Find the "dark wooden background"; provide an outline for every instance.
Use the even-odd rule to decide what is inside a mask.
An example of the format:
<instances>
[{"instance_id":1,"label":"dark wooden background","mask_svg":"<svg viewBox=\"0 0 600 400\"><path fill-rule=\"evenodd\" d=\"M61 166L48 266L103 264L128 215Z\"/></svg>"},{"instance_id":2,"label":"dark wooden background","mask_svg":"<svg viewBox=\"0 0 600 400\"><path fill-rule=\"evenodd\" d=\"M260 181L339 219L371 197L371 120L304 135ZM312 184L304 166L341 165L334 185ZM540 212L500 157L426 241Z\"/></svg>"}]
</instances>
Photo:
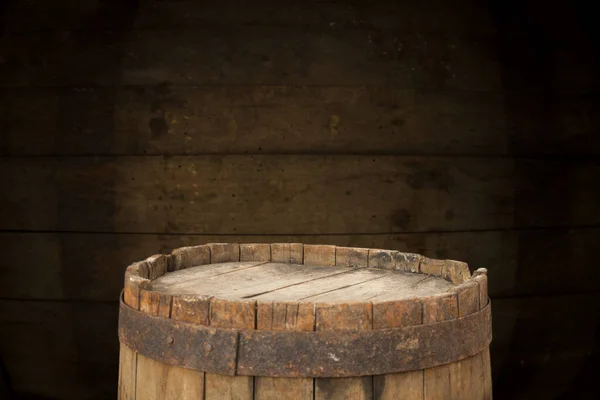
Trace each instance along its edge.
<instances>
[{"instance_id":1,"label":"dark wooden background","mask_svg":"<svg viewBox=\"0 0 600 400\"><path fill-rule=\"evenodd\" d=\"M488 267L494 316L493 369L496 399L590 398L597 374L600 276L596 253L600 240L598 45L592 13L575 2L442 0L373 1L111 0L3 1L0 38L0 275L0 354L4 379L22 399L115 399L117 383L117 301L127 263L178 247L212 241L321 243L396 249L467 261L472 269Z\"/></svg>"}]
</instances>

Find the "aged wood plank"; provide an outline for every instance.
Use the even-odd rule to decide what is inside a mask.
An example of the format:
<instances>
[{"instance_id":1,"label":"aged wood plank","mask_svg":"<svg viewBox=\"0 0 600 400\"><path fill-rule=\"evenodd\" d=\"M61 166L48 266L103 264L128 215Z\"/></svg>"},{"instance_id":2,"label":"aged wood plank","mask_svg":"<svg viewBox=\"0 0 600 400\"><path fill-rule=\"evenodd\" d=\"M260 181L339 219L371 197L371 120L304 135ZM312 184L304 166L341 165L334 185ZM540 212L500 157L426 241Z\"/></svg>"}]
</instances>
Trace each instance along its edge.
<instances>
[{"instance_id":1,"label":"aged wood plank","mask_svg":"<svg viewBox=\"0 0 600 400\"><path fill-rule=\"evenodd\" d=\"M490 351L483 351L480 355L482 359L481 362L484 374L483 381L483 393L484 391L483 400L492 400L492 387L493 387L491 366Z\"/></svg>"},{"instance_id":2,"label":"aged wood plank","mask_svg":"<svg viewBox=\"0 0 600 400\"><path fill-rule=\"evenodd\" d=\"M434 295L423 300L423 324L427 324L458 318L458 312L457 293L443 293L445 294Z\"/></svg>"},{"instance_id":3,"label":"aged wood plank","mask_svg":"<svg viewBox=\"0 0 600 400\"><path fill-rule=\"evenodd\" d=\"M136 399L161 400L195 400L203 398L204 388L204 373L158 362L141 354L137 354ZM143 290L140 297L140 311L156 316L206 324L207 322L203 313L199 312L199 301L183 302L178 302L176 307L171 310L171 296L165 295L155 292ZM173 298L174 303L179 299Z\"/></svg>"},{"instance_id":4,"label":"aged wood plank","mask_svg":"<svg viewBox=\"0 0 600 400\"><path fill-rule=\"evenodd\" d=\"M224 275L235 273L247 269L254 268L262 264L262 262L224 262L226 263L208 264L195 266L173 272L161 277L153 282L153 287L158 290L167 288L175 285L179 285L183 283L192 283L198 280L203 280Z\"/></svg>"},{"instance_id":5,"label":"aged wood plank","mask_svg":"<svg viewBox=\"0 0 600 400\"><path fill-rule=\"evenodd\" d=\"M161 84L167 81L177 84L282 85L393 85L406 88L485 90L502 90L500 65L495 54L485 50L491 45L489 38L474 39L445 35L424 36L419 34L401 33L382 35L362 31L329 29L320 31L291 29L275 26L244 26L235 29L187 30L155 29L138 31L130 35L120 35L106 31L88 32L75 31L66 37L43 34L19 35L1 43L7 62L0 65L0 85L7 87L38 85L113 85L115 81L115 67L119 69L118 83L129 85ZM177 48L168 55L160 50L169 46L177 42ZM431 60L444 60L444 65L429 66ZM296 54L306 54L305 62L297 62ZM42 57L46 63L41 67L32 62Z\"/></svg>"},{"instance_id":6,"label":"aged wood plank","mask_svg":"<svg viewBox=\"0 0 600 400\"><path fill-rule=\"evenodd\" d=\"M320 302L366 301L372 299L387 297L393 299L406 298L443 292L447 291L451 286L441 281L439 285L432 285L425 289L418 286L418 284L424 278L418 275L377 273L380 271L359 271L354 274L363 273L366 279L362 282L352 284L350 283L341 288L331 288L324 293L315 295L305 298L307 300Z\"/></svg>"},{"instance_id":7,"label":"aged wood plank","mask_svg":"<svg viewBox=\"0 0 600 400\"><path fill-rule=\"evenodd\" d=\"M172 295L172 302L170 314L170 318L183 321L196 323L204 325L209 325L210 319L210 298L207 296L196 297L196 296ZM162 293L161 293L162 296L168 296Z\"/></svg>"},{"instance_id":8,"label":"aged wood plank","mask_svg":"<svg viewBox=\"0 0 600 400\"><path fill-rule=\"evenodd\" d=\"M240 244L240 261L258 261L271 262L271 249L270 244L266 243L259 243L257 244Z\"/></svg>"},{"instance_id":9,"label":"aged wood plank","mask_svg":"<svg viewBox=\"0 0 600 400\"><path fill-rule=\"evenodd\" d=\"M150 286L150 280L145 278L151 276L150 265L146 262L139 262L128 266L125 272L125 277L123 293L123 302L132 308L148 312L151 305L152 293L147 290ZM136 352L125 345L120 345L118 396L119 400L133 400L137 399L137 379L139 372L138 370L140 355Z\"/></svg>"},{"instance_id":10,"label":"aged wood plank","mask_svg":"<svg viewBox=\"0 0 600 400\"><path fill-rule=\"evenodd\" d=\"M322 303L317 305L316 310L316 322L315 327L316 331L331 330L368 330L372 329L373 323L373 309L371 303L328 304ZM319 378L315 379L315 400L372 399L373 389L373 379L370 375L365 377L349 378Z\"/></svg>"},{"instance_id":11,"label":"aged wood plank","mask_svg":"<svg viewBox=\"0 0 600 400\"><path fill-rule=\"evenodd\" d=\"M0 199L1 228L16 229L165 233L209 233L213 234L258 233L254 215L263 215L260 234L320 234L350 232L376 233L410 231L492 229L600 223L597 206L600 202L600 194L591 193L588 188L600 178L600 166L592 163L539 161L531 167L539 168L540 174L514 175L513 162L506 160L423 158L392 156L371 157L361 156L196 156L192 157L49 158L37 159L9 158L0 161L2 184L13 189ZM552 198L560 200L553 181L541 177L554 172L570 182L569 197L585 196L590 199L565 212L551 213ZM515 210L515 195L528 195L533 187L536 191L522 209ZM386 190L371 190L374 184Z\"/></svg>"},{"instance_id":12,"label":"aged wood plank","mask_svg":"<svg viewBox=\"0 0 600 400\"><path fill-rule=\"evenodd\" d=\"M502 111L503 97L498 95L458 94L431 92L416 94L411 90L394 90L379 88L301 87L193 87L168 85L117 89L81 88L14 89L0 92L0 103L5 111L0 116L4 136L0 152L11 155L136 154L178 154L263 152L397 152L417 154L453 154L508 153L508 145L505 130L505 117ZM108 141L104 128L109 114L112 134ZM61 118L61 110L68 106L70 118ZM162 114L152 110L158 104Z\"/></svg>"},{"instance_id":13,"label":"aged wood plank","mask_svg":"<svg viewBox=\"0 0 600 400\"><path fill-rule=\"evenodd\" d=\"M119 369L118 392L118 400L136 400L136 386L137 362L138 354L124 344L120 344L119 353Z\"/></svg>"},{"instance_id":14,"label":"aged wood plank","mask_svg":"<svg viewBox=\"0 0 600 400\"><path fill-rule=\"evenodd\" d=\"M303 258L303 263L307 265L336 266L336 247L329 245L317 245L305 244L303 247L304 251Z\"/></svg>"},{"instance_id":15,"label":"aged wood plank","mask_svg":"<svg viewBox=\"0 0 600 400\"><path fill-rule=\"evenodd\" d=\"M197 246L188 246L175 249L172 254L172 262L171 270L178 270L196 266L210 264L211 262L211 252L209 247L205 245L199 245Z\"/></svg>"},{"instance_id":16,"label":"aged wood plank","mask_svg":"<svg viewBox=\"0 0 600 400\"><path fill-rule=\"evenodd\" d=\"M487 35L495 33L489 10L467 1L458 2L453 8L442 2L425 2L420 2L348 4L333 2L318 3L307 8L303 3L287 2L283 8L277 3L262 1L251 6L240 0L229 0L217 3L180 2L153 0L144 0L137 3L135 19L132 23L135 28L225 26L242 24L287 26L296 28L331 29L361 29L374 28L398 31L412 31L416 26L421 33L444 33L476 35ZM52 7L45 3L18 2L6 10L5 24L8 32L23 32L58 29L92 29L112 27L118 22L118 14L128 8L121 3L108 3L91 0L61 0L53 2ZM103 17L93 25L85 24L94 13ZM415 25L408 23L415 18Z\"/></svg>"},{"instance_id":17,"label":"aged wood plank","mask_svg":"<svg viewBox=\"0 0 600 400\"><path fill-rule=\"evenodd\" d=\"M450 364L451 389L450 394L450 399L456 399L475 400L484 399L484 373L481 354L477 354L457 362Z\"/></svg>"},{"instance_id":18,"label":"aged wood plank","mask_svg":"<svg viewBox=\"0 0 600 400\"><path fill-rule=\"evenodd\" d=\"M206 278L203 267L195 267L171 273L172 277L167 276L156 279L152 284L153 290L174 295L214 296L240 299L245 298L253 298L259 300L284 301L333 302L364 301L374 298L384 298L395 299L436 294L454 289L454 285L440 278L387 270L290 264L272 263L263 263L250 268L237 268L228 273ZM477 296L479 292L477 284L473 282ZM200 277L193 275L195 269ZM163 283L168 279L168 284Z\"/></svg>"},{"instance_id":19,"label":"aged wood plank","mask_svg":"<svg viewBox=\"0 0 600 400\"><path fill-rule=\"evenodd\" d=\"M344 270L335 273L324 278L314 280L292 286L279 290L273 291L256 296L256 300L287 301L298 301L307 299L330 291L344 288L350 286L356 285L383 275L379 273L367 270L357 270L345 268Z\"/></svg>"},{"instance_id":20,"label":"aged wood plank","mask_svg":"<svg viewBox=\"0 0 600 400\"><path fill-rule=\"evenodd\" d=\"M378 329L395 328L418 325L422 324L422 304L420 300L416 299L408 299L397 301L373 301L373 329ZM374 390L374 398L378 400L390 400L400 398L404 400L423 400L423 380L424 372L420 370L401 373L375 376L373 380Z\"/></svg>"},{"instance_id":21,"label":"aged wood plank","mask_svg":"<svg viewBox=\"0 0 600 400\"><path fill-rule=\"evenodd\" d=\"M395 153L419 155L512 155L516 152L521 155L597 153L600 148L595 137L580 134L600 124L593 116L600 110L600 96L562 96L553 100L553 114L559 123L548 126L546 113L530 114L540 105L524 94L479 92L403 90L377 87L215 86L196 87L165 84L135 87L103 88L98 87L14 89L0 91L0 125L4 129L0 154L13 155L107 155L187 154L295 153ZM514 106L510 136L505 106L508 101L520 103ZM545 135L534 133L543 128Z\"/></svg>"},{"instance_id":22,"label":"aged wood plank","mask_svg":"<svg viewBox=\"0 0 600 400\"><path fill-rule=\"evenodd\" d=\"M271 258L272 262L286 263L301 264L303 263L303 243L273 243L270 245L271 249Z\"/></svg>"},{"instance_id":23,"label":"aged wood plank","mask_svg":"<svg viewBox=\"0 0 600 400\"><path fill-rule=\"evenodd\" d=\"M480 292L478 283L475 281L470 281L466 283L459 286L457 291L458 301L458 311L459 317L463 317L473 313L480 309Z\"/></svg>"},{"instance_id":24,"label":"aged wood plank","mask_svg":"<svg viewBox=\"0 0 600 400\"><path fill-rule=\"evenodd\" d=\"M336 251L336 266L364 267L368 267L368 255L369 249L363 248L357 248L337 246Z\"/></svg>"},{"instance_id":25,"label":"aged wood plank","mask_svg":"<svg viewBox=\"0 0 600 400\"><path fill-rule=\"evenodd\" d=\"M588 266L595 262L594 251L600 239L600 229L558 229L550 230L476 232L412 234L350 235L314 235L298 237L290 236L279 237L269 236L231 236L224 237L196 235L132 235L57 233L0 233L0 245L5 262L0 270L0 292L10 298L79 299L108 301L117 299L122 288L124 268L133 261L140 260L157 251L168 252L175 248L222 240L243 242L259 240L266 243L283 240L364 247L369 246L421 253L431 257L453 258L467 261L474 268L487 267L489 271L491 296L546 294L595 290L600 284L600 275ZM569 274L564 273L563 265L569 265ZM41 279L29 279L32 274Z\"/></svg>"},{"instance_id":26,"label":"aged wood plank","mask_svg":"<svg viewBox=\"0 0 600 400\"><path fill-rule=\"evenodd\" d=\"M450 283L441 278L430 276L411 274L406 276L406 282L407 286L400 283L398 284L396 289L392 286L387 290L381 292L370 298L374 301L385 301L402 299L414 297L421 297L434 295L454 291L455 287Z\"/></svg>"},{"instance_id":27,"label":"aged wood plank","mask_svg":"<svg viewBox=\"0 0 600 400\"><path fill-rule=\"evenodd\" d=\"M423 399L430 400L446 398L451 393L454 382L452 378L452 364L447 364L424 370ZM423 324L428 324L451 319L458 318L458 302L457 293L452 294L438 295L423 299Z\"/></svg>"},{"instance_id":28,"label":"aged wood plank","mask_svg":"<svg viewBox=\"0 0 600 400\"><path fill-rule=\"evenodd\" d=\"M310 304L266 302L259 301L257 305L257 324L256 329L261 330L284 331L288 330L297 331L310 331L314 330L315 318L314 306ZM288 400L313 400L313 379L309 378L301 378L295 379L267 377L255 377L255 396L256 400L279 399Z\"/></svg>"},{"instance_id":29,"label":"aged wood plank","mask_svg":"<svg viewBox=\"0 0 600 400\"><path fill-rule=\"evenodd\" d=\"M252 301L231 301L216 299L211 299L210 316L210 322L211 326L226 328L249 329L255 329L256 313L256 302ZM206 373L205 380L205 395L206 399L225 400L253 400L254 382L253 377L245 376L226 376Z\"/></svg>"},{"instance_id":30,"label":"aged wood plank","mask_svg":"<svg viewBox=\"0 0 600 400\"><path fill-rule=\"evenodd\" d=\"M161 279L157 279L153 284L155 290L172 294L224 296L240 298L253 297L268 292L335 274L345 272L348 268L335 268L323 267L305 268L301 265L277 263L263 263L251 268L240 268L229 273L201 279L194 278L187 280L187 276L176 284L166 285L161 285Z\"/></svg>"}]
</instances>

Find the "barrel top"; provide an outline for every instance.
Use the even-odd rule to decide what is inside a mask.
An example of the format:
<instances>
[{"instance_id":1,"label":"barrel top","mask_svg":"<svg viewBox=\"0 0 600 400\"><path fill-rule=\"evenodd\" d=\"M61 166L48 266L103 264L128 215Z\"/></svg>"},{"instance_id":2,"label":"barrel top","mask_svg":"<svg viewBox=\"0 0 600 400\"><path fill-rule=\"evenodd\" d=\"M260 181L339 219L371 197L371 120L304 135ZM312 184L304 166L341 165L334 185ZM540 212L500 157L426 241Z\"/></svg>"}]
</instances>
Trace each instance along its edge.
<instances>
[{"instance_id":1,"label":"barrel top","mask_svg":"<svg viewBox=\"0 0 600 400\"><path fill-rule=\"evenodd\" d=\"M309 265L253 261L255 262L228 262L195 266L165 274L152 281L152 290L173 295L211 296L230 299L268 301L325 303L341 303L367 301L383 301L430 296L450 291L456 285L438 276L373 268Z\"/></svg>"}]
</instances>

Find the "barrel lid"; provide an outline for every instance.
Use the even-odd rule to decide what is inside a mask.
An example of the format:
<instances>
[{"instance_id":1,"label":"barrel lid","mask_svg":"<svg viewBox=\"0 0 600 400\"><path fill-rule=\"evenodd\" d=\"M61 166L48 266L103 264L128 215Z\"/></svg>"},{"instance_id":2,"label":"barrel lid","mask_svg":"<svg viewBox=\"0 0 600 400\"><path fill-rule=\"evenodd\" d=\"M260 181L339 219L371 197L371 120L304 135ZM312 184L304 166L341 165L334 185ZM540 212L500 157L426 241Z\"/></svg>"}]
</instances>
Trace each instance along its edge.
<instances>
[{"instance_id":1,"label":"barrel lid","mask_svg":"<svg viewBox=\"0 0 600 400\"><path fill-rule=\"evenodd\" d=\"M174 295L212 296L237 300L246 299L261 301L276 301L344 303L348 302L389 300L436 295L450 290L454 284L440 277L399 271L353 266L348 267L293 264L266 262L230 262L196 266L166 274L152 282L152 290Z\"/></svg>"},{"instance_id":2,"label":"barrel lid","mask_svg":"<svg viewBox=\"0 0 600 400\"><path fill-rule=\"evenodd\" d=\"M416 254L390 250L355 248L326 245L313 245L293 243L269 244L244 244L216 243L175 249L170 255L157 255L133 266L139 277L147 281L145 290L176 296L210 297L234 300L269 301L304 303L325 303L376 302L428 297L456 291L457 287L470 280L471 276L467 264L451 260L435 260Z\"/></svg>"}]
</instances>

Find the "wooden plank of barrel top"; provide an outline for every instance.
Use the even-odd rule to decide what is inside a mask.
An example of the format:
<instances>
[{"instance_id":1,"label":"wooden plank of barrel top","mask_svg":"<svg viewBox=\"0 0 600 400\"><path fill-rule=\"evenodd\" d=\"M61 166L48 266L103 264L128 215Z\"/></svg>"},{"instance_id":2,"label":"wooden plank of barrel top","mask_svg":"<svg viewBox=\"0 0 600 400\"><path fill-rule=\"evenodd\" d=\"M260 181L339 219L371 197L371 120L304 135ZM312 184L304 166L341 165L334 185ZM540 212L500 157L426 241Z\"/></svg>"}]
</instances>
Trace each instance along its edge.
<instances>
[{"instance_id":1,"label":"wooden plank of barrel top","mask_svg":"<svg viewBox=\"0 0 600 400\"><path fill-rule=\"evenodd\" d=\"M431 260L419 255L388 250L348 248L322 245L282 244L236 244L218 243L176 249L172 254L153 256L127 268L119 323L120 353L119 399L259 399L395 399L418 400L448 398L491 400L491 376L488 347L491 339L490 310L488 304L486 271L480 268L472 277L467 264L450 260Z\"/></svg>"}]
</instances>

